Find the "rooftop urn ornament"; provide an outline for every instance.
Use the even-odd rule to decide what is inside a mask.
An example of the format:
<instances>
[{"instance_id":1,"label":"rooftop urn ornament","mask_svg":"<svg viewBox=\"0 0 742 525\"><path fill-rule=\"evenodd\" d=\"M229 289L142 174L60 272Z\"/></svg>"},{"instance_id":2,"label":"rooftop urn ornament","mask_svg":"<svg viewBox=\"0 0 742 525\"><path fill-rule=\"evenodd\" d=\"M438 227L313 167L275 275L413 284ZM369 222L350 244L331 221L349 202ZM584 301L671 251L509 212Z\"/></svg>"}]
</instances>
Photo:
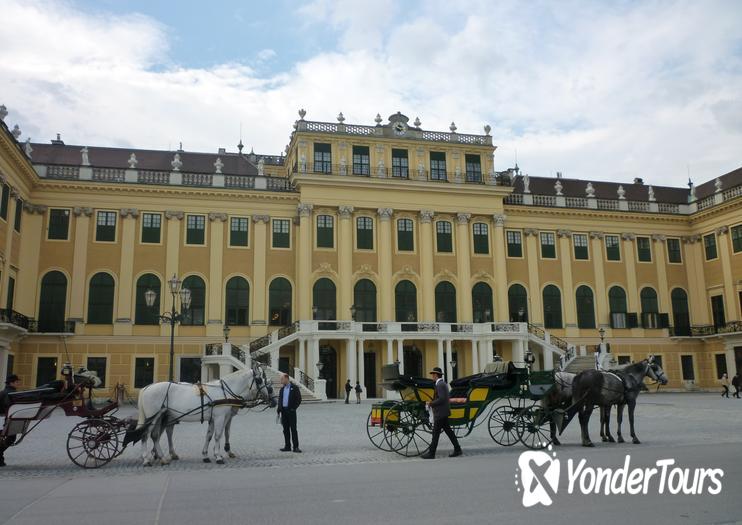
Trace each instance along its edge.
<instances>
[{"instance_id":1,"label":"rooftop urn ornament","mask_svg":"<svg viewBox=\"0 0 742 525\"><path fill-rule=\"evenodd\" d=\"M242 152L243 147L244 149L244 143L243 145L241 138L237 146L239 154L243 153Z\"/></svg>"},{"instance_id":2,"label":"rooftop urn ornament","mask_svg":"<svg viewBox=\"0 0 742 525\"><path fill-rule=\"evenodd\" d=\"M449 128L451 132L452 133L456 133L457 128L454 122L452 120L451 126L450 124Z\"/></svg>"},{"instance_id":3,"label":"rooftop urn ornament","mask_svg":"<svg viewBox=\"0 0 742 525\"><path fill-rule=\"evenodd\" d=\"M258 172L258 176L264 176L264 163L265 165L264 159L265 158L261 157L258 162L257 165Z\"/></svg>"},{"instance_id":4,"label":"rooftop urn ornament","mask_svg":"<svg viewBox=\"0 0 742 525\"><path fill-rule=\"evenodd\" d=\"M586 187L586 194L587 198L595 198L595 190L591 182L588 182L587 186Z\"/></svg>"},{"instance_id":5,"label":"rooftop urn ornament","mask_svg":"<svg viewBox=\"0 0 742 525\"><path fill-rule=\"evenodd\" d=\"M491 131L491 127L489 124L485 124L484 127L485 135L488 136L489 136Z\"/></svg>"},{"instance_id":6,"label":"rooftop urn ornament","mask_svg":"<svg viewBox=\"0 0 742 525\"><path fill-rule=\"evenodd\" d=\"M215 173L218 174L222 174L222 169L224 165L220 157L217 157L216 161L214 163Z\"/></svg>"},{"instance_id":7,"label":"rooftop urn ornament","mask_svg":"<svg viewBox=\"0 0 742 525\"><path fill-rule=\"evenodd\" d=\"M302 108L298 110L298 114L301 120L303 121L305 116L306 116L306 110L303 108Z\"/></svg>"},{"instance_id":8,"label":"rooftop urn ornament","mask_svg":"<svg viewBox=\"0 0 742 525\"><path fill-rule=\"evenodd\" d=\"M524 174L523 177L523 193L526 194L532 193L530 191L530 178L528 174Z\"/></svg>"},{"instance_id":9,"label":"rooftop urn ornament","mask_svg":"<svg viewBox=\"0 0 742 525\"><path fill-rule=\"evenodd\" d=\"M689 179L688 183L690 195L689 196L689 201L692 202L696 200L696 191L695 186L690 178Z\"/></svg>"},{"instance_id":10,"label":"rooftop urn ornament","mask_svg":"<svg viewBox=\"0 0 742 525\"><path fill-rule=\"evenodd\" d=\"M342 112L340 112L337 117L337 121L341 124L345 121L345 118Z\"/></svg>"},{"instance_id":11,"label":"rooftop urn ornament","mask_svg":"<svg viewBox=\"0 0 742 525\"><path fill-rule=\"evenodd\" d=\"M80 150L81 156L81 165L84 166L90 166L89 155L89 151L86 145Z\"/></svg>"},{"instance_id":12,"label":"rooftop urn ornament","mask_svg":"<svg viewBox=\"0 0 742 525\"><path fill-rule=\"evenodd\" d=\"M16 140L20 137L22 133L18 124L16 124L13 128L11 134L12 132L12 134Z\"/></svg>"},{"instance_id":13,"label":"rooftop urn ornament","mask_svg":"<svg viewBox=\"0 0 742 525\"><path fill-rule=\"evenodd\" d=\"M130 169L136 169L138 162L135 153L131 153L129 158L128 161L128 165Z\"/></svg>"},{"instance_id":14,"label":"rooftop urn ornament","mask_svg":"<svg viewBox=\"0 0 742 525\"><path fill-rule=\"evenodd\" d=\"M720 193L722 190L722 182L720 178L718 176L715 180L714 184L715 188L715 193Z\"/></svg>"},{"instance_id":15,"label":"rooftop urn ornament","mask_svg":"<svg viewBox=\"0 0 742 525\"><path fill-rule=\"evenodd\" d=\"M620 200L625 200L625 194L626 192L621 184L618 188L617 191L619 201Z\"/></svg>"},{"instance_id":16,"label":"rooftop urn ornament","mask_svg":"<svg viewBox=\"0 0 742 525\"><path fill-rule=\"evenodd\" d=\"M648 200L651 202L655 202L656 200L655 194L652 186L650 184L648 187Z\"/></svg>"},{"instance_id":17,"label":"rooftop urn ornament","mask_svg":"<svg viewBox=\"0 0 742 525\"><path fill-rule=\"evenodd\" d=\"M173 171L178 172L182 166L183 164L178 153L176 153L173 158L171 165L173 169Z\"/></svg>"},{"instance_id":18,"label":"rooftop urn ornament","mask_svg":"<svg viewBox=\"0 0 742 525\"><path fill-rule=\"evenodd\" d=\"M413 125L417 128L419 128L421 126L421 122L419 118L420 117L416 117L414 123L413 121Z\"/></svg>"},{"instance_id":19,"label":"rooftop urn ornament","mask_svg":"<svg viewBox=\"0 0 742 525\"><path fill-rule=\"evenodd\" d=\"M563 195L562 192L563 187L560 180L558 178L554 186L556 192L556 196L561 196Z\"/></svg>"},{"instance_id":20,"label":"rooftop urn ornament","mask_svg":"<svg viewBox=\"0 0 742 525\"><path fill-rule=\"evenodd\" d=\"M382 119L379 113L378 112L374 120L377 126L380 125L381 125Z\"/></svg>"},{"instance_id":21,"label":"rooftop urn ornament","mask_svg":"<svg viewBox=\"0 0 742 525\"><path fill-rule=\"evenodd\" d=\"M27 157L31 158L33 150L32 146L31 145L31 141L30 137L26 139L24 146L24 151Z\"/></svg>"},{"instance_id":22,"label":"rooftop urn ornament","mask_svg":"<svg viewBox=\"0 0 742 525\"><path fill-rule=\"evenodd\" d=\"M0 121L4 121L5 118L8 114L7 107L4 105L0 105Z\"/></svg>"}]
</instances>

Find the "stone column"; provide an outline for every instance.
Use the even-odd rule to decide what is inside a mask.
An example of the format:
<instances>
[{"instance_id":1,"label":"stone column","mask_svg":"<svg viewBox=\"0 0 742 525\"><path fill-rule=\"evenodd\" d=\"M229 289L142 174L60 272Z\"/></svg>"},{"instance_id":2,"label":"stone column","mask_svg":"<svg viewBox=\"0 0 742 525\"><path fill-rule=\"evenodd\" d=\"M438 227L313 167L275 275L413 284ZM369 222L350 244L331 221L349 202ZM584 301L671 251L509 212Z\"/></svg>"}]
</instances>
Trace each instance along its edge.
<instances>
[{"instance_id":1,"label":"stone column","mask_svg":"<svg viewBox=\"0 0 742 525\"><path fill-rule=\"evenodd\" d=\"M422 210L419 215L420 229L420 265L421 287L421 321L428 322L434 322L437 320L435 310L435 301L433 277L434 272L433 263L434 258L433 247L433 235L432 220L435 212L428 210Z\"/></svg>"},{"instance_id":2,"label":"stone column","mask_svg":"<svg viewBox=\"0 0 742 525\"><path fill-rule=\"evenodd\" d=\"M557 234L559 241L559 255L562 277L563 314L566 331L566 336L578 336L575 300L575 292L573 284L573 278L571 268L572 262L570 241L572 234L569 230L558 230Z\"/></svg>"},{"instance_id":3,"label":"stone column","mask_svg":"<svg viewBox=\"0 0 742 525\"><path fill-rule=\"evenodd\" d=\"M639 295L637 287L636 268L636 263L634 246L635 234L631 233L622 233L622 259L625 265L627 274L627 289L628 311L638 313L640 309Z\"/></svg>"},{"instance_id":4,"label":"stone column","mask_svg":"<svg viewBox=\"0 0 742 525\"><path fill-rule=\"evenodd\" d=\"M15 230L14 227L16 208L19 204L18 202L19 194L16 189L11 187L9 194L9 198L7 210L6 236L5 241L4 252L6 255L2 265L2 272L0 286L0 304L7 306L7 296L8 284L10 276L11 258L14 235ZM4 382L5 375L2 376Z\"/></svg>"},{"instance_id":5,"label":"stone column","mask_svg":"<svg viewBox=\"0 0 742 525\"><path fill-rule=\"evenodd\" d=\"M398 348L397 349L397 358L399 362L399 366L400 374L404 374L405 367L404 356L403 344L404 340L399 338L397 341Z\"/></svg>"},{"instance_id":6,"label":"stone column","mask_svg":"<svg viewBox=\"0 0 742 525\"><path fill-rule=\"evenodd\" d=\"M179 268L179 258L181 222L185 215L183 211L166 210L165 215L167 222L166 245L166 253L165 272L161 286L161 290L157 290L160 295L160 306L161 312L170 309L170 292L168 281L174 275L178 276ZM159 335L169 337L170 333L170 326L167 324L161 324ZM177 337L179 328L176 324L175 331Z\"/></svg>"},{"instance_id":7,"label":"stone column","mask_svg":"<svg viewBox=\"0 0 742 525\"><path fill-rule=\"evenodd\" d=\"M512 341L512 361L520 365L524 364L524 359L525 351L523 347L524 340L520 338Z\"/></svg>"},{"instance_id":8,"label":"stone column","mask_svg":"<svg viewBox=\"0 0 742 525\"><path fill-rule=\"evenodd\" d=\"M393 352L393 340L391 339L386 339L386 364L392 364L394 363Z\"/></svg>"},{"instance_id":9,"label":"stone column","mask_svg":"<svg viewBox=\"0 0 742 525\"><path fill-rule=\"evenodd\" d=\"M656 234L651 236L653 242L653 246L658 282L658 290L659 312L666 313L670 313L670 292L668 287L667 272L667 260L665 247L666 237L665 235Z\"/></svg>"},{"instance_id":10,"label":"stone column","mask_svg":"<svg viewBox=\"0 0 742 525\"><path fill-rule=\"evenodd\" d=\"M492 341L489 339L485 339L487 340L480 341L479 351L480 367L480 371L484 373L486 366L492 359Z\"/></svg>"},{"instance_id":11,"label":"stone column","mask_svg":"<svg viewBox=\"0 0 742 525\"><path fill-rule=\"evenodd\" d=\"M458 318L458 322L471 323L473 318L472 304L471 269L470 242L469 229L469 222L471 218L471 214L467 213L456 213L457 233L456 239L457 249L456 254L459 286L458 294L459 309Z\"/></svg>"},{"instance_id":12,"label":"stone column","mask_svg":"<svg viewBox=\"0 0 742 525\"><path fill-rule=\"evenodd\" d=\"M73 263L70 286L70 301L68 318L77 323L75 330L79 333L84 333L85 294L87 286L87 254L89 242L89 232L90 218L93 213L93 209L75 207L72 212L75 217L74 225L75 227L73 253ZM123 271L124 258L133 258L133 246L126 253L123 244L129 231L122 231L121 236L122 240L121 259L122 266L121 271ZM126 324L129 334L131 329L131 320L129 315ZM125 294L118 293L119 299ZM118 318L114 329L118 328ZM131 291L131 285L126 289ZM120 274L118 282L122 280ZM125 222L122 215L122 223ZM128 299L130 304L130 298L127 294Z\"/></svg>"},{"instance_id":13,"label":"stone column","mask_svg":"<svg viewBox=\"0 0 742 525\"><path fill-rule=\"evenodd\" d=\"M361 399L366 399L365 370L364 347L364 340L359 338L358 341L357 357L358 371L358 380L360 383L362 388Z\"/></svg>"},{"instance_id":14,"label":"stone column","mask_svg":"<svg viewBox=\"0 0 742 525\"><path fill-rule=\"evenodd\" d=\"M445 368L442 369L446 371L446 377L447 381L451 381L453 374L453 370L451 365L452 357L452 340L448 339L445 342Z\"/></svg>"},{"instance_id":15,"label":"stone column","mask_svg":"<svg viewBox=\"0 0 742 525\"><path fill-rule=\"evenodd\" d=\"M303 203L298 205L299 221L299 253L297 277L298 315L299 319L307 320L312 319L312 306L311 285L310 280L312 264L312 216L313 204Z\"/></svg>"},{"instance_id":16,"label":"stone column","mask_svg":"<svg viewBox=\"0 0 742 525\"><path fill-rule=\"evenodd\" d=\"M306 353L307 339L302 337L298 341L298 368L303 371L306 375L308 372L306 364Z\"/></svg>"},{"instance_id":17,"label":"stone column","mask_svg":"<svg viewBox=\"0 0 742 525\"><path fill-rule=\"evenodd\" d=\"M379 260L379 270L380 288L379 292L380 304L380 321L385 322L394 321L392 274L392 257L394 250L392 232L392 220L393 210L390 208L378 208L379 228L379 242L377 251Z\"/></svg>"},{"instance_id":18,"label":"stone column","mask_svg":"<svg viewBox=\"0 0 742 525\"><path fill-rule=\"evenodd\" d=\"M717 236L718 253L721 260L723 281L724 285L724 298L727 322L737 320L742 320L740 313L740 302L738 298L733 277L731 257L731 245L728 225L716 229ZM730 373L734 369L729 369Z\"/></svg>"},{"instance_id":19,"label":"stone column","mask_svg":"<svg viewBox=\"0 0 742 525\"><path fill-rule=\"evenodd\" d=\"M311 362L308 368L312 371L311 377L317 380L320 376L320 374L316 364L319 362L320 357L319 344L319 339L314 336L311 340Z\"/></svg>"},{"instance_id":20,"label":"stone column","mask_svg":"<svg viewBox=\"0 0 742 525\"><path fill-rule=\"evenodd\" d=\"M503 214L493 214L494 228L493 257L495 284L495 302L494 306L493 319L502 322L509 322L508 292L507 270L506 259L506 247L504 227L506 216Z\"/></svg>"},{"instance_id":21,"label":"stone column","mask_svg":"<svg viewBox=\"0 0 742 525\"><path fill-rule=\"evenodd\" d=\"M120 210L121 232L121 253L119 279L117 285L118 297L116 315L114 327L114 335L131 335L133 326L134 307L132 303L133 295L131 291L135 289L133 272L134 262L134 257L139 210L130 208ZM84 229L87 235L88 226ZM75 221L80 221L81 216ZM77 214L76 208L73 213ZM166 279L170 277L166 275Z\"/></svg>"},{"instance_id":22,"label":"stone column","mask_svg":"<svg viewBox=\"0 0 742 525\"><path fill-rule=\"evenodd\" d=\"M480 373L479 345L480 341L475 339L471 339L471 356L472 370L472 374Z\"/></svg>"},{"instance_id":23,"label":"stone column","mask_svg":"<svg viewBox=\"0 0 742 525\"><path fill-rule=\"evenodd\" d=\"M528 321L533 324L543 326L543 318L542 297L540 288L539 269L539 261L538 230L527 227L524 231L526 249L525 256L527 261L529 282L527 290L529 299L528 304Z\"/></svg>"},{"instance_id":24,"label":"stone column","mask_svg":"<svg viewBox=\"0 0 742 525\"><path fill-rule=\"evenodd\" d=\"M38 278L38 270L41 244L43 236L44 219L43 215L46 211L46 206L25 203L24 208L27 213L23 220L22 231L19 254L19 267L16 286L16 290L23 290L23 293L16 293L16 298L14 302L14 310L33 318L36 314L36 305Z\"/></svg>"},{"instance_id":25,"label":"stone column","mask_svg":"<svg viewBox=\"0 0 742 525\"><path fill-rule=\"evenodd\" d=\"M8 371L7 367L9 352L9 347L4 344L0 344L0 376L3 380L3 385L5 379L8 375Z\"/></svg>"},{"instance_id":26,"label":"stone column","mask_svg":"<svg viewBox=\"0 0 742 525\"><path fill-rule=\"evenodd\" d=\"M356 361L357 351L355 338L348 338L346 341L346 380L350 379L353 386L355 383L357 378L356 376L357 366ZM342 381L343 385L346 381Z\"/></svg>"},{"instance_id":27,"label":"stone column","mask_svg":"<svg viewBox=\"0 0 742 525\"><path fill-rule=\"evenodd\" d=\"M542 370L553 370L554 366L553 365L553 353L545 347L542 347L543 359L543 363Z\"/></svg>"},{"instance_id":28,"label":"stone column","mask_svg":"<svg viewBox=\"0 0 742 525\"><path fill-rule=\"evenodd\" d=\"M684 246L683 258L688 285L688 297L691 325L706 325L710 324L710 319L704 279L703 266L700 247L700 235L687 236L682 238L682 242Z\"/></svg>"},{"instance_id":29,"label":"stone column","mask_svg":"<svg viewBox=\"0 0 742 525\"><path fill-rule=\"evenodd\" d=\"M208 295L208 313L207 336L219 337L222 333L222 327L227 322L224 310L224 287L222 270L223 264L224 242L224 231L225 223L228 219L227 214L222 212L212 212L207 215L210 222L209 257L209 285L207 289ZM277 369L277 362L271 364Z\"/></svg>"},{"instance_id":30,"label":"stone column","mask_svg":"<svg viewBox=\"0 0 742 525\"><path fill-rule=\"evenodd\" d=\"M340 320L351 319L350 307L354 304L353 297L352 268L353 252L352 218L354 208L351 206L339 206L338 253L339 295L339 311L336 318Z\"/></svg>"},{"instance_id":31,"label":"stone column","mask_svg":"<svg viewBox=\"0 0 742 525\"><path fill-rule=\"evenodd\" d=\"M605 265L603 245L603 240L604 236L603 232L594 231L589 233L591 241L590 247L595 279L595 285L594 296L596 311L596 319L598 327L610 327L608 296L608 292L606 288L605 275Z\"/></svg>"},{"instance_id":32,"label":"stone column","mask_svg":"<svg viewBox=\"0 0 742 525\"><path fill-rule=\"evenodd\" d=\"M252 316L252 324L257 325L268 325L268 318L267 306L268 300L267 287L266 260L268 251L267 230L270 219L270 215L261 214L251 216L254 224L253 255L253 301L251 314ZM309 373L306 368L304 373Z\"/></svg>"},{"instance_id":33,"label":"stone column","mask_svg":"<svg viewBox=\"0 0 742 525\"><path fill-rule=\"evenodd\" d=\"M444 344L444 339L437 339L437 366L444 370L445 370Z\"/></svg>"}]
</instances>

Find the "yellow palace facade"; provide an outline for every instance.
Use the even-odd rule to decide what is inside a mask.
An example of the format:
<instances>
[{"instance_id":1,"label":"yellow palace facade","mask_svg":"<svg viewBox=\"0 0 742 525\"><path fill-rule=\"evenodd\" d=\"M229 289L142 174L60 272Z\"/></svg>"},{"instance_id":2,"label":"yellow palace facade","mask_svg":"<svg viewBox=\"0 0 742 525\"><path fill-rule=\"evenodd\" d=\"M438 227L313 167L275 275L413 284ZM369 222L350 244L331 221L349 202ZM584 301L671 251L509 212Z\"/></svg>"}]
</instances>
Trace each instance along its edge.
<instances>
[{"instance_id":1,"label":"yellow palace facade","mask_svg":"<svg viewBox=\"0 0 742 525\"><path fill-rule=\"evenodd\" d=\"M460 134L453 123L447 132L428 131L399 112L369 125L311 121L300 111L284 155L274 156L221 149L214 153L145 150L65 144L59 136L46 145L25 140L19 127L10 128L4 106L0 128L0 373L17 372L28 387L56 378L64 361L94 369L104 380L103 397L118 383L132 395L149 382L167 379L170 365L170 326L158 317L175 306L184 316L175 328L173 369L175 380L211 379L243 365L250 357L287 372L318 397L338 397L346 380L361 382L368 396L381 396L381 365L395 362L408 375L424 374L432 366L442 366L450 378L480 372L497 355L516 361L533 358L535 368L551 369L589 358L602 339L614 364L658 355L674 389L714 389L723 371L733 375L742 363L742 168L689 188L653 186L638 179L621 183L528 176L515 169L494 171L495 147L487 125L482 135ZM169 286L173 275L191 293L187 308Z\"/></svg>"}]
</instances>

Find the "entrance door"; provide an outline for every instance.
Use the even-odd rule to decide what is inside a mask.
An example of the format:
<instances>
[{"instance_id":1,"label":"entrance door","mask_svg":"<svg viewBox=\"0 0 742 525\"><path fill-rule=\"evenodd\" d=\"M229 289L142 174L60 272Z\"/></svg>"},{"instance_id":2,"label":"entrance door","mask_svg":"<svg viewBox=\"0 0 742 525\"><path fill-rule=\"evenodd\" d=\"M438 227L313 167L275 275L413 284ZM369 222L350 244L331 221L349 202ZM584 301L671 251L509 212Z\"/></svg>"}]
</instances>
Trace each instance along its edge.
<instances>
[{"instance_id":1,"label":"entrance door","mask_svg":"<svg viewBox=\"0 0 742 525\"><path fill-rule=\"evenodd\" d=\"M735 363L736 369L734 372L735 374L738 372L742 371L742 347L736 347L734 348L735 358ZM734 374L729 373L729 376L733 376Z\"/></svg>"},{"instance_id":2,"label":"entrance door","mask_svg":"<svg viewBox=\"0 0 742 525\"><path fill-rule=\"evenodd\" d=\"M726 325L725 316L723 296L720 295L711 297L712 314L713 318L714 327L718 328L722 327Z\"/></svg>"},{"instance_id":3,"label":"entrance door","mask_svg":"<svg viewBox=\"0 0 742 525\"><path fill-rule=\"evenodd\" d=\"M287 357L279 357L278 368L279 372L289 373L289 358Z\"/></svg>"},{"instance_id":4,"label":"entrance door","mask_svg":"<svg viewBox=\"0 0 742 525\"><path fill-rule=\"evenodd\" d=\"M38 330L41 332L63 332L64 328L67 282L66 276L58 271L51 271L44 276L41 283L41 287L39 309Z\"/></svg>"},{"instance_id":5,"label":"entrance door","mask_svg":"<svg viewBox=\"0 0 742 525\"><path fill-rule=\"evenodd\" d=\"M320 345L320 362L324 364L319 378L326 380L326 393L328 398L335 399L339 396L337 380L337 354L335 349L328 345Z\"/></svg>"},{"instance_id":6,"label":"entrance door","mask_svg":"<svg viewBox=\"0 0 742 525\"><path fill-rule=\"evenodd\" d=\"M410 377L424 377L423 373L422 352L414 345L409 346L404 346L403 352L404 356L404 375Z\"/></svg>"},{"instance_id":7,"label":"entrance door","mask_svg":"<svg viewBox=\"0 0 742 525\"><path fill-rule=\"evenodd\" d=\"M364 376L363 380L366 390L366 396L369 398L373 398L377 397L376 392L376 354L373 352L364 353Z\"/></svg>"}]
</instances>

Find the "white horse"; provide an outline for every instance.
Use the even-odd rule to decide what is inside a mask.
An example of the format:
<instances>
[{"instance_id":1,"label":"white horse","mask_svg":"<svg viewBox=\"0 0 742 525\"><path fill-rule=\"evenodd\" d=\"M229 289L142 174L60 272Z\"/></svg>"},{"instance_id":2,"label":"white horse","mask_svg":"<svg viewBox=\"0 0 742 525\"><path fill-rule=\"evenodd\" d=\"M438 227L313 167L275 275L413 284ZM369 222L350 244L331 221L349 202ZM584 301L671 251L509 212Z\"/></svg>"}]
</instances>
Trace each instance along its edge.
<instances>
[{"instance_id":1,"label":"white horse","mask_svg":"<svg viewBox=\"0 0 742 525\"><path fill-rule=\"evenodd\" d=\"M252 368L236 371L220 379L199 385L184 383L161 382L149 385L140 392L138 404L138 418L136 429L129 433L125 442L135 442L141 438L143 466L151 466L153 459L147 446L147 441L150 436L154 444L154 452L164 466L178 457L172 444L172 427L177 422L207 421L213 425L215 434L214 455L218 464L224 464L224 459L220 451L220 442L226 423L232 418L234 405L261 399L271 406L275 406L272 387L261 367L257 364ZM163 428L168 433L169 457L166 457L160 447L159 442ZM204 447L203 453L205 462L210 461L208 457L208 445Z\"/></svg>"}]
</instances>

